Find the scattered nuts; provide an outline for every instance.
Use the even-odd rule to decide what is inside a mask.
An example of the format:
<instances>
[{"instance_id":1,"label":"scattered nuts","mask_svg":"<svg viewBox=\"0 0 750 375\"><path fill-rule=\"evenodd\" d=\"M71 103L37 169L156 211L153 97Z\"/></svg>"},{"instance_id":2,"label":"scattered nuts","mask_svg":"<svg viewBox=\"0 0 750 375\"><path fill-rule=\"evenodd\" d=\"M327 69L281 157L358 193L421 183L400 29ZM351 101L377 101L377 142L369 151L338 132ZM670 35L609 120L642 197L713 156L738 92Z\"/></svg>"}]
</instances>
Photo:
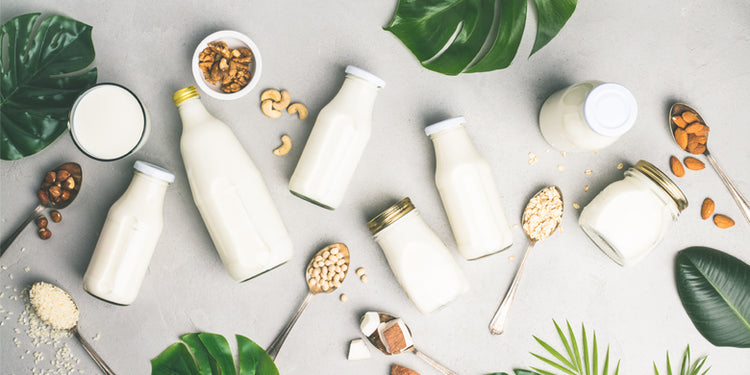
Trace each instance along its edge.
<instances>
[{"instance_id":1,"label":"scattered nuts","mask_svg":"<svg viewBox=\"0 0 750 375\"><path fill-rule=\"evenodd\" d=\"M44 182L52 184L50 183L52 183L56 181L56 173L53 171L49 171L45 176Z\"/></svg>"},{"instance_id":2,"label":"scattered nuts","mask_svg":"<svg viewBox=\"0 0 750 375\"><path fill-rule=\"evenodd\" d=\"M261 102L265 101L266 100L272 100L273 102L277 102L281 100L281 95L279 91L274 89L270 89L266 90L262 93L260 98Z\"/></svg>"},{"instance_id":3,"label":"scattered nuts","mask_svg":"<svg viewBox=\"0 0 750 375\"><path fill-rule=\"evenodd\" d=\"M282 145L277 148L273 151L274 155L281 156L285 155L291 150L292 146L291 138L288 135L284 135L281 137Z\"/></svg>"},{"instance_id":4,"label":"scattered nuts","mask_svg":"<svg viewBox=\"0 0 750 375\"><path fill-rule=\"evenodd\" d=\"M713 200L709 198L705 198L702 204L701 209L701 218L704 220L708 219L713 213L715 208L715 204Z\"/></svg>"},{"instance_id":5,"label":"scattered nuts","mask_svg":"<svg viewBox=\"0 0 750 375\"><path fill-rule=\"evenodd\" d=\"M60 197L61 193L62 195L62 190L60 186L54 185L55 186L51 186L48 190L49 194L50 197L55 198Z\"/></svg>"},{"instance_id":6,"label":"scattered nuts","mask_svg":"<svg viewBox=\"0 0 750 375\"><path fill-rule=\"evenodd\" d=\"M674 136L678 146L684 150L687 148L688 142L688 134L683 129L679 128L678 127L675 131Z\"/></svg>"},{"instance_id":7,"label":"scattered nuts","mask_svg":"<svg viewBox=\"0 0 750 375\"><path fill-rule=\"evenodd\" d=\"M207 82L216 85L220 85L220 89L226 93L233 93L239 91L248 84L251 78L250 65L252 58L252 52L247 48L230 49L225 42L222 41L210 42L207 47L199 54L199 66Z\"/></svg>"},{"instance_id":8,"label":"scattered nuts","mask_svg":"<svg viewBox=\"0 0 750 375\"><path fill-rule=\"evenodd\" d=\"M75 181L73 177L68 177L62 184L62 188L66 190L73 190L75 187Z\"/></svg>"},{"instance_id":9,"label":"scattered nuts","mask_svg":"<svg viewBox=\"0 0 750 375\"><path fill-rule=\"evenodd\" d=\"M277 110L276 111L273 107L274 102L272 100L268 99L262 102L261 107L262 112L268 117L273 118L278 118L281 116L281 112Z\"/></svg>"},{"instance_id":10,"label":"scattered nuts","mask_svg":"<svg viewBox=\"0 0 750 375\"><path fill-rule=\"evenodd\" d=\"M51 231L46 228L41 228L38 230L38 234L39 236L42 240L46 240L50 238L52 234Z\"/></svg>"},{"instance_id":11,"label":"scattered nuts","mask_svg":"<svg viewBox=\"0 0 750 375\"><path fill-rule=\"evenodd\" d=\"M685 175L685 171L683 166L681 162L675 156L671 156L670 159L670 166L672 171L674 175L678 177L682 177Z\"/></svg>"},{"instance_id":12,"label":"scattered nuts","mask_svg":"<svg viewBox=\"0 0 750 375\"><path fill-rule=\"evenodd\" d=\"M63 181L69 178L71 175L69 171L63 169L56 172L56 179L50 182Z\"/></svg>"},{"instance_id":13,"label":"scattered nuts","mask_svg":"<svg viewBox=\"0 0 750 375\"><path fill-rule=\"evenodd\" d=\"M47 192L43 190L39 190L37 193L37 196L40 202L40 204L45 205L49 203L49 197Z\"/></svg>"},{"instance_id":14,"label":"scattered nuts","mask_svg":"<svg viewBox=\"0 0 750 375\"><path fill-rule=\"evenodd\" d=\"M301 103L294 103L287 108L287 110L289 114L293 114L297 113L299 117L299 119L303 120L307 118L308 114L308 111L306 107Z\"/></svg>"},{"instance_id":15,"label":"scattered nuts","mask_svg":"<svg viewBox=\"0 0 750 375\"><path fill-rule=\"evenodd\" d=\"M41 215L36 218L35 222L38 228L46 228L48 224L48 219L43 215Z\"/></svg>"},{"instance_id":16,"label":"scattered nuts","mask_svg":"<svg viewBox=\"0 0 750 375\"><path fill-rule=\"evenodd\" d=\"M273 106L274 109L280 111L287 109L291 102L291 97L288 91L284 90L283 89L280 93L281 97L280 101L274 101Z\"/></svg>"},{"instance_id":17,"label":"scattered nuts","mask_svg":"<svg viewBox=\"0 0 750 375\"><path fill-rule=\"evenodd\" d=\"M56 210L54 210L50 212L50 214L51 220L56 223L58 223L62 220L62 216L60 212Z\"/></svg>"},{"instance_id":18,"label":"scattered nuts","mask_svg":"<svg viewBox=\"0 0 750 375\"><path fill-rule=\"evenodd\" d=\"M734 220L725 215L720 214L716 214L713 219L714 222L717 227L724 229L729 228L735 225L735 224Z\"/></svg>"},{"instance_id":19,"label":"scattered nuts","mask_svg":"<svg viewBox=\"0 0 750 375\"><path fill-rule=\"evenodd\" d=\"M705 163L693 157L688 157L684 159L685 168L686 167L691 170L701 170L705 168Z\"/></svg>"}]
</instances>

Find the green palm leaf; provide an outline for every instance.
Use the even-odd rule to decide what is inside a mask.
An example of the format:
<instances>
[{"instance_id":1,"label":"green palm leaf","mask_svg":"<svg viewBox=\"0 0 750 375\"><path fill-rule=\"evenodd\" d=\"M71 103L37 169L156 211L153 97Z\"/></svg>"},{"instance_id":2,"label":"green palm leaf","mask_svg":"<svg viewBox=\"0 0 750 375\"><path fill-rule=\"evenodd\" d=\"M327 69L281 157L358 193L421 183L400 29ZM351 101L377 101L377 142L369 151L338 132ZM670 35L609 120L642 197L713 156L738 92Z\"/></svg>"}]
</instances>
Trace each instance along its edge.
<instances>
[{"instance_id":1,"label":"green palm leaf","mask_svg":"<svg viewBox=\"0 0 750 375\"><path fill-rule=\"evenodd\" d=\"M680 371L679 375L705 375L710 370L710 366L704 370L703 368L707 359L707 355L699 358L693 362L691 360L690 347L688 345L683 355L680 367ZM669 354L667 351L666 358L666 375L672 375L672 369L671 362L669 358ZM660 375L656 362L653 363L655 375Z\"/></svg>"},{"instance_id":2,"label":"green palm leaf","mask_svg":"<svg viewBox=\"0 0 750 375\"><path fill-rule=\"evenodd\" d=\"M547 353L548 357L540 354L531 353L534 357L564 374L569 375L609 375L609 363L610 357L608 346L603 363L603 370L599 370L598 342L596 337L596 333L592 331L591 342L584 325L581 326L581 336L577 338L569 322L567 321L568 335L565 334L556 321L552 320L555 326L559 337L565 349L566 356L543 340L535 336L533 336ZM551 371L538 367L530 367L534 370L543 375L559 375ZM619 372L619 360L613 374L617 375ZM582 343L579 349L578 342Z\"/></svg>"}]
</instances>

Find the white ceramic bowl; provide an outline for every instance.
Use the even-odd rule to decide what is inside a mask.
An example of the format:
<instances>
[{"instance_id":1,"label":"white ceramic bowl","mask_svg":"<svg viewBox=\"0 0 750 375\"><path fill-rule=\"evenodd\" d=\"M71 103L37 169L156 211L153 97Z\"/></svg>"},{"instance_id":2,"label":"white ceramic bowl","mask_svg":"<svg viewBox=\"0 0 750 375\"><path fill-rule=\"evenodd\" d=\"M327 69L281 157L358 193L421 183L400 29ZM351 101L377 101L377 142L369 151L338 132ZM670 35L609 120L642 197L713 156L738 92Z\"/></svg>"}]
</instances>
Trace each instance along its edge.
<instances>
[{"instance_id":1,"label":"white ceramic bowl","mask_svg":"<svg viewBox=\"0 0 750 375\"><path fill-rule=\"evenodd\" d=\"M200 42L195 51L192 60L192 71L196 82L199 88L208 95L214 98L222 100L230 100L237 99L244 96L252 90L260 80L262 68L262 61L258 46L249 38L243 34L235 31L227 30L215 32L209 35ZM217 41L222 41L226 43L229 48L249 48L253 55L250 65L251 78L247 85L237 92L233 93L226 93L220 90L220 86L209 83L205 78L199 66L199 55L210 43Z\"/></svg>"}]
</instances>

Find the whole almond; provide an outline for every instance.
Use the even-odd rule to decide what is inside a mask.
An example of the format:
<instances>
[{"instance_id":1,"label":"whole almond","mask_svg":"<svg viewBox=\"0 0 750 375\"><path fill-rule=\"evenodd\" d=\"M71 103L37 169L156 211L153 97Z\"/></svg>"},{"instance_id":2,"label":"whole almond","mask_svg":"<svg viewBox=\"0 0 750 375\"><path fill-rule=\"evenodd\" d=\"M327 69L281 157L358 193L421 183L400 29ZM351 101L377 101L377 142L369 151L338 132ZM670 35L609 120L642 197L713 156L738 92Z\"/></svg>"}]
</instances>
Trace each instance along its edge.
<instances>
[{"instance_id":1,"label":"whole almond","mask_svg":"<svg viewBox=\"0 0 750 375\"><path fill-rule=\"evenodd\" d=\"M685 128L685 131L690 134L694 134L700 131L703 131L705 126L699 123L692 123Z\"/></svg>"},{"instance_id":2,"label":"whole almond","mask_svg":"<svg viewBox=\"0 0 750 375\"><path fill-rule=\"evenodd\" d=\"M705 198L702 204L701 209L701 218L704 220L708 219L713 213L715 208L715 204L713 200L709 198Z\"/></svg>"},{"instance_id":3,"label":"whole almond","mask_svg":"<svg viewBox=\"0 0 750 375\"><path fill-rule=\"evenodd\" d=\"M707 125L703 125L703 127L699 130L695 132L695 134L700 136L701 135L706 135L709 133L710 129Z\"/></svg>"},{"instance_id":4,"label":"whole almond","mask_svg":"<svg viewBox=\"0 0 750 375\"><path fill-rule=\"evenodd\" d=\"M670 161L670 166L672 171L674 175L678 177L682 177L685 175L685 171L683 166L677 157L673 156L671 156Z\"/></svg>"},{"instance_id":5,"label":"whole almond","mask_svg":"<svg viewBox=\"0 0 750 375\"><path fill-rule=\"evenodd\" d=\"M409 368L395 364L393 364L391 368L391 375L420 375L419 373Z\"/></svg>"},{"instance_id":6,"label":"whole almond","mask_svg":"<svg viewBox=\"0 0 750 375\"><path fill-rule=\"evenodd\" d=\"M682 119L688 124L690 124L699 120L696 114L690 111L686 111L681 114Z\"/></svg>"},{"instance_id":7,"label":"whole almond","mask_svg":"<svg viewBox=\"0 0 750 375\"><path fill-rule=\"evenodd\" d=\"M684 166L691 170L701 170L705 168L705 163L693 157L688 157L684 159Z\"/></svg>"},{"instance_id":8,"label":"whole almond","mask_svg":"<svg viewBox=\"0 0 750 375\"><path fill-rule=\"evenodd\" d=\"M675 139L679 147L684 150L687 148L688 142L688 135L685 131L684 129L678 128L677 128L674 133Z\"/></svg>"},{"instance_id":9,"label":"whole almond","mask_svg":"<svg viewBox=\"0 0 750 375\"><path fill-rule=\"evenodd\" d=\"M716 214L713 219L716 226L720 228L724 229L732 227L735 223L734 220L725 215L720 214Z\"/></svg>"},{"instance_id":10,"label":"whole almond","mask_svg":"<svg viewBox=\"0 0 750 375\"><path fill-rule=\"evenodd\" d=\"M683 129L687 126L687 122L684 121L681 116L677 115L676 115L671 118L674 124L680 128L684 128Z\"/></svg>"}]
</instances>

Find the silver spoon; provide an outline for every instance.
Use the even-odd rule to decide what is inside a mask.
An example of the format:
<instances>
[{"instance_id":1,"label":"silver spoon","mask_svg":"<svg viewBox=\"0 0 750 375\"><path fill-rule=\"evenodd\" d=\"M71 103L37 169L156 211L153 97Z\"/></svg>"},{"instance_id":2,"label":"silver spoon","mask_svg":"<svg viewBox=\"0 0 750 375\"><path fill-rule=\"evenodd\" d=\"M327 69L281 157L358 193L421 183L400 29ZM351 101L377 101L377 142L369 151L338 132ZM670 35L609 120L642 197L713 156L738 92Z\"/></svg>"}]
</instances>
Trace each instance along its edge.
<instances>
[{"instance_id":1,"label":"silver spoon","mask_svg":"<svg viewBox=\"0 0 750 375\"><path fill-rule=\"evenodd\" d=\"M446 375L458 375L455 372L447 368L417 349L413 344L403 348L394 352L389 352L385 345L380 338L380 336L377 329L371 333L365 333L369 341L378 349L385 354L388 355L398 354L406 352L411 352L437 370ZM399 318L391 314L381 312L377 312L380 323L386 323ZM407 334L410 341L414 342L411 338L412 334L408 326L404 325L407 331L402 333L406 336ZM361 317L364 319L367 313Z\"/></svg>"},{"instance_id":2,"label":"silver spoon","mask_svg":"<svg viewBox=\"0 0 750 375\"><path fill-rule=\"evenodd\" d=\"M52 199L45 203L40 202L33 211L17 228L9 237L4 240L0 246L0 257L6 251L17 237L25 228L25 227L47 208L51 208L62 209L68 206L77 196L81 186L82 180L82 170L80 165L76 163L70 162L59 165L51 171L59 171L64 169L70 173L74 180L75 184L74 188L70 192L70 197L66 200L62 200L58 203L55 203Z\"/></svg>"},{"instance_id":3,"label":"silver spoon","mask_svg":"<svg viewBox=\"0 0 750 375\"><path fill-rule=\"evenodd\" d=\"M717 173L736 202L746 220L750 223L750 204L747 199L743 196L724 171L719 165L718 162L709 151L707 142L703 153L706 157L711 165ZM674 140L675 135L675 131L678 126L672 121L673 116L680 115L685 112L691 112L695 114L701 124L706 125L706 123L697 111L688 105L681 103L676 103L670 108L668 122L670 126L670 131Z\"/></svg>"},{"instance_id":4,"label":"silver spoon","mask_svg":"<svg viewBox=\"0 0 750 375\"><path fill-rule=\"evenodd\" d=\"M40 319L55 329L70 330L80 342L85 350L91 357L101 370L107 375L115 375L115 373L95 351L80 333L78 328L79 322L79 311L77 306L71 296L61 288L49 283L41 282L34 283L29 291L30 302ZM61 312L70 314L67 319L61 318ZM44 295L57 297L55 301L51 301Z\"/></svg>"},{"instance_id":5,"label":"silver spoon","mask_svg":"<svg viewBox=\"0 0 750 375\"><path fill-rule=\"evenodd\" d=\"M267 350L268 355L274 360L278 354L280 349L294 325L302 313L309 303L313 295L323 293L330 293L338 288L336 285L324 286L319 283L314 281L313 269L318 257L324 258L323 254L327 252L331 254L334 249L339 254L341 254L346 266L343 270L343 277L338 281L342 283L347 273L350 262L350 254L347 246L342 243L335 243L327 246L319 251L313 256L306 269L306 280L308 288L308 292L300 306L281 332L270 345Z\"/></svg>"},{"instance_id":6,"label":"silver spoon","mask_svg":"<svg viewBox=\"0 0 750 375\"><path fill-rule=\"evenodd\" d=\"M562 192L557 186L551 186L543 189L538 192L531 198L524 211L522 219L524 229L530 241L522 260L511 285L507 293L491 321L489 327L490 332L494 335L498 335L503 334L510 309L519 285L520 279L530 253L532 249L538 241L542 241L552 235L560 225L564 206ZM549 208L553 208L553 214L548 216L543 216L536 210L545 202L549 202Z\"/></svg>"}]
</instances>

